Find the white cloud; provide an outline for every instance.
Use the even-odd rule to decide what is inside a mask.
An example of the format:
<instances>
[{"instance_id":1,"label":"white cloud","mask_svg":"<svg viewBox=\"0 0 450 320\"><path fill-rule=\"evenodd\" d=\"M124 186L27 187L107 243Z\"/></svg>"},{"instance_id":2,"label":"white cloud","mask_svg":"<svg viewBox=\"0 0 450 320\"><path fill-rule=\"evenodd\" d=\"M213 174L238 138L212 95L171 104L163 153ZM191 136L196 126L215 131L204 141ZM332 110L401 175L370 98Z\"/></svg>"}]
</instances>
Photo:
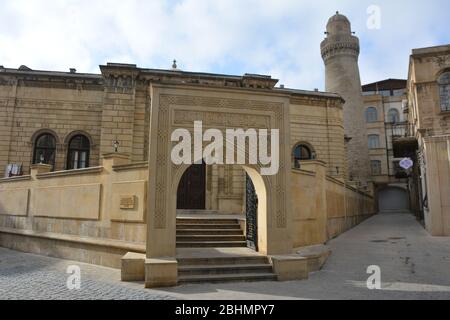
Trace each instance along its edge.
<instances>
[{"instance_id":1,"label":"white cloud","mask_svg":"<svg viewBox=\"0 0 450 320\"><path fill-rule=\"evenodd\" d=\"M323 67L319 47L328 17L338 9L352 20L354 30L361 39L362 49L360 65L363 82L370 82L389 77L406 77L409 54L412 48L440 44L449 42L448 27L450 4L445 0L434 0L411 3L405 0L391 1L384 0L372 1L349 0L344 2L325 0L308 1L290 0L185 0L171 1L155 0L149 1L129 0L125 1L77 0L0 0L0 64L11 67L17 67L23 63L34 69L67 70L70 66L85 72L98 72L98 65L109 61L135 63L141 67L156 68L170 68L172 58L176 58L183 70L242 74L246 72L253 73L271 74L287 86L304 89L323 88ZM382 29L373 31L366 28L367 7L376 1L382 10Z\"/></svg>"}]
</instances>

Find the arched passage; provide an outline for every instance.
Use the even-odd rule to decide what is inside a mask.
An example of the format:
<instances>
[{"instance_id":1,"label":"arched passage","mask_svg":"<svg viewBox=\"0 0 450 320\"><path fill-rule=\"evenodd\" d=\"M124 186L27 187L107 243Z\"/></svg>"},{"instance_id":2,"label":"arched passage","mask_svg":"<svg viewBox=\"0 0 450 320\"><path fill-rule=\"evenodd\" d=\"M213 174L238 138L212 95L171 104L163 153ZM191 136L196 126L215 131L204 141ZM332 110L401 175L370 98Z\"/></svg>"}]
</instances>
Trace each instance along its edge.
<instances>
[{"instance_id":1,"label":"arched passage","mask_svg":"<svg viewBox=\"0 0 450 320\"><path fill-rule=\"evenodd\" d=\"M205 163L186 166L180 166L175 172L173 189L176 193L174 202L177 213L177 248L185 248L190 243L188 247L193 248L203 247L204 243L199 242L217 242L216 248L239 247L248 247L257 251L261 248L265 251L267 234L267 198L266 181L260 174L258 169L250 166L236 165L231 166L242 168L242 188L243 212L231 214L225 212L210 210L205 210L205 178L204 174L209 167ZM232 221L237 224L239 230L222 230L228 228L220 228L221 223L227 224L227 220ZM226 240L219 240L229 235L232 239L227 245ZM220 221L218 225L214 225L215 221ZM229 165L221 165L218 167L225 167ZM206 240L201 239L203 235ZM236 222L240 220L240 225ZM200 227L195 226L200 223Z\"/></svg>"},{"instance_id":2,"label":"arched passage","mask_svg":"<svg viewBox=\"0 0 450 320\"><path fill-rule=\"evenodd\" d=\"M380 212L399 211L409 211L409 198L407 190L397 187L386 187L378 191L378 204Z\"/></svg>"},{"instance_id":3,"label":"arched passage","mask_svg":"<svg viewBox=\"0 0 450 320\"><path fill-rule=\"evenodd\" d=\"M181 86L151 85L152 104L150 118L149 165L147 200L147 226L146 255L147 259L165 259L155 261L151 268L164 269L155 266L159 263L166 263L169 256L172 260L176 255L177 190L182 176L189 166L172 162L172 149L179 141L170 141L173 133L176 129L188 130L195 144L195 134L196 122L202 122L202 128L216 128L225 138L227 129L252 128L257 130L275 130L280 138L278 145L280 152L276 162L279 169L271 175L260 175L261 168L268 169L266 164L242 166L252 179L259 202L258 211L258 236L259 252L268 255L288 254L292 252L292 240L289 222L291 218L290 171L290 160L289 101L285 96L263 97L251 97L245 92L233 92L233 98L228 92L213 89L200 92L189 90ZM194 151L194 157L187 162L198 160ZM231 152L236 151L234 146L229 146ZM148 271L147 275L156 275L156 273ZM267 169L262 172L268 173Z\"/></svg>"}]
</instances>

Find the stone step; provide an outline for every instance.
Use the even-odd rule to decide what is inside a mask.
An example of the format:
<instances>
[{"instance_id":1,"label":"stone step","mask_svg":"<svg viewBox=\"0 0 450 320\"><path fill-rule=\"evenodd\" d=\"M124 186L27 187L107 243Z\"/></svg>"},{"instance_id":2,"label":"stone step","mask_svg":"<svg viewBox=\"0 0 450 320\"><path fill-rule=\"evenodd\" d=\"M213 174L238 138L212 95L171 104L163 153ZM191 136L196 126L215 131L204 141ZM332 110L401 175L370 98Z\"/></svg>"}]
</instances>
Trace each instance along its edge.
<instances>
[{"instance_id":1,"label":"stone step","mask_svg":"<svg viewBox=\"0 0 450 320\"><path fill-rule=\"evenodd\" d=\"M236 219L219 219L199 218L177 218L177 224L239 224L239 221Z\"/></svg>"},{"instance_id":2,"label":"stone step","mask_svg":"<svg viewBox=\"0 0 450 320\"><path fill-rule=\"evenodd\" d=\"M210 224L188 224L182 223L184 224L177 224L177 228L178 230L187 229L230 229L241 230L240 225L238 224L216 224L218 225Z\"/></svg>"},{"instance_id":3,"label":"stone step","mask_svg":"<svg viewBox=\"0 0 450 320\"><path fill-rule=\"evenodd\" d=\"M247 247L247 245L246 241L201 241L203 242L195 241L177 241L176 246L179 248L204 248L208 247L209 248L213 247L218 248L242 247Z\"/></svg>"},{"instance_id":4,"label":"stone step","mask_svg":"<svg viewBox=\"0 0 450 320\"><path fill-rule=\"evenodd\" d=\"M242 215L242 213L232 212L225 212L217 210L209 210L191 209L177 209L177 213L179 216L186 215L192 216L196 215L196 216L215 215L213 216L222 215Z\"/></svg>"},{"instance_id":5,"label":"stone step","mask_svg":"<svg viewBox=\"0 0 450 320\"><path fill-rule=\"evenodd\" d=\"M272 266L269 264L239 264L235 265L198 265L182 266L178 268L178 276L203 275L207 275L230 274L240 274L249 273L253 274L262 273L272 273Z\"/></svg>"},{"instance_id":6,"label":"stone step","mask_svg":"<svg viewBox=\"0 0 450 320\"><path fill-rule=\"evenodd\" d=\"M207 266L222 265L220 266L227 265L237 265L242 264L246 265L253 264L268 264L270 259L266 258L268 257L255 255L256 256L232 256L222 257L188 258L178 258L178 266L192 266L197 265L202 266L209 265Z\"/></svg>"},{"instance_id":7,"label":"stone step","mask_svg":"<svg viewBox=\"0 0 450 320\"><path fill-rule=\"evenodd\" d=\"M263 281L276 281L277 277L274 273L245 273L243 274L230 274L208 275L199 275L181 276L177 279L179 284L190 283L210 283L233 282L240 282Z\"/></svg>"},{"instance_id":8,"label":"stone step","mask_svg":"<svg viewBox=\"0 0 450 320\"><path fill-rule=\"evenodd\" d=\"M239 235L243 235L243 234L242 230L238 229L181 229L177 230L177 236L180 235L230 235L234 235L238 236Z\"/></svg>"},{"instance_id":9,"label":"stone step","mask_svg":"<svg viewBox=\"0 0 450 320\"><path fill-rule=\"evenodd\" d=\"M196 234L198 235L177 235L176 238L177 242L204 242L213 241L217 242L230 241L244 241L246 240L245 236L241 234L239 235L200 235Z\"/></svg>"}]
</instances>

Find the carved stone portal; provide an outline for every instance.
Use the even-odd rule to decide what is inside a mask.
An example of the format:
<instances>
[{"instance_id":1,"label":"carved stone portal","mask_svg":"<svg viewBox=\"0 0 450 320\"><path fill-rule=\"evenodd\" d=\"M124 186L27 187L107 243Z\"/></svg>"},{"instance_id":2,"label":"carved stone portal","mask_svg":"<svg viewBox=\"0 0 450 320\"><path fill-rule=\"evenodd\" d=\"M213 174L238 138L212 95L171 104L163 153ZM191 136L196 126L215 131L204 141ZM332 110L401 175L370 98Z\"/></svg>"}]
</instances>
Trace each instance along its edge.
<instances>
[{"instance_id":1,"label":"carved stone portal","mask_svg":"<svg viewBox=\"0 0 450 320\"><path fill-rule=\"evenodd\" d=\"M176 257L176 198L178 185L183 174L189 165L174 165L170 157L172 148L176 143L171 141L171 134L175 129L182 128L193 132L194 121L202 121L204 128L220 129L225 134L225 129L279 129L280 139L280 168L278 174L271 176L261 176L259 165L248 165L242 166L253 181L259 201L258 212L258 248L262 254L282 254L291 253L292 245L289 224L291 207L290 198L290 183L289 179L290 165L289 97L276 94L258 93L244 90L200 88L196 87L151 85L151 117L149 142L149 182L147 224L147 258Z\"/></svg>"}]
</instances>

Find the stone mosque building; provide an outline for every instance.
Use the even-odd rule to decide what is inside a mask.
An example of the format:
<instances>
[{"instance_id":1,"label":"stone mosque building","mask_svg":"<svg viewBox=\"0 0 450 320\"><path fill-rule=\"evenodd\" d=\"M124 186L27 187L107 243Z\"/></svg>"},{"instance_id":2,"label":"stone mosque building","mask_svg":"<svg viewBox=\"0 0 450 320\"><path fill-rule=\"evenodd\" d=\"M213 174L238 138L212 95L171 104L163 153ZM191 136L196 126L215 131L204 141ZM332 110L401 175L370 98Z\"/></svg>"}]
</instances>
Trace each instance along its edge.
<instances>
[{"instance_id":1,"label":"stone mosque building","mask_svg":"<svg viewBox=\"0 0 450 320\"><path fill-rule=\"evenodd\" d=\"M359 41L352 33L349 20L338 13L328 21L326 38L320 47L326 68L326 93L277 87L278 80L266 75L246 74L239 76L181 71L175 65L169 70L146 69L129 64L108 63L101 66L99 74L32 70L25 66L15 69L0 66L0 175L5 178L0 179L0 245L17 250L87 262L121 269L123 281L145 281L146 287L169 286L187 282L216 281L305 279L311 271L319 270L329 254L322 244L351 228L377 212L376 189L371 178L363 96L358 66ZM230 128L279 130L279 172L272 176L260 175L262 165L206 165L202 159L195 165L176 165L171 161L172 131L181 128L193 131L194 121L202 121L204 128L213 128L222 132Z\"/></svg>"}]
</instances>

